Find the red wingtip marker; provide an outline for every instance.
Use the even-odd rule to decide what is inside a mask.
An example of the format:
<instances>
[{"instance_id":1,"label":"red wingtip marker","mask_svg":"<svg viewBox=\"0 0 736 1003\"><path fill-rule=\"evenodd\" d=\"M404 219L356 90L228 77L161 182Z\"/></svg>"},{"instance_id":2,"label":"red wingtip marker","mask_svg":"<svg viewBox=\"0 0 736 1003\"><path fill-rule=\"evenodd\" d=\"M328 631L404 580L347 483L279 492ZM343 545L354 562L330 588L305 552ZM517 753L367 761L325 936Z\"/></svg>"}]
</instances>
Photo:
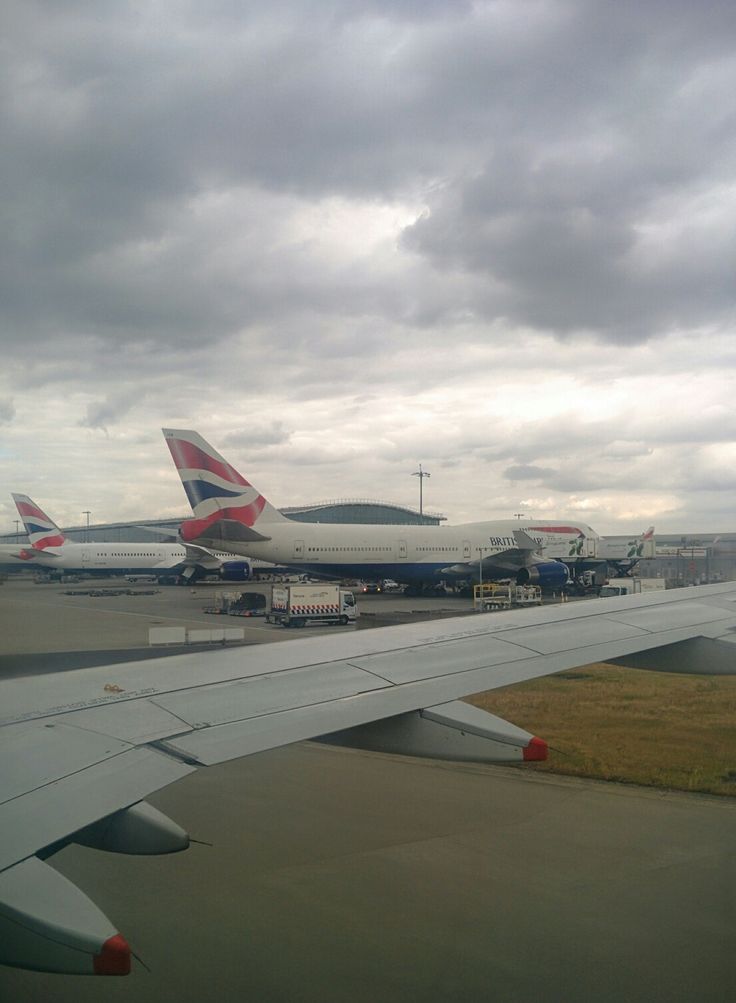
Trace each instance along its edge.
<instances>
[{"instance_id":1,"label":"red wingtip marker","mask_svg":"<svg viewBox=\"0 0 736 1003\"><path fill-rule=\"evenodd\" d=\"M101 975L128 975L131 968L131 953L129 945L119 933L108 939L103 945L100 953L94 956L94 973Z\"/></svg>"},{"instance_id":2,"label":"red wingtip marker","mask_svg":"<svg viewBox=\"0 0 736 1003\"><path fill-rule=\"evenodd\" d=\"M524 761L545 761L548 757L548 746L546 742L540 738L536 737L532 737L528 745L523 750L523 757Z\"/></svg>"}]
</instances>

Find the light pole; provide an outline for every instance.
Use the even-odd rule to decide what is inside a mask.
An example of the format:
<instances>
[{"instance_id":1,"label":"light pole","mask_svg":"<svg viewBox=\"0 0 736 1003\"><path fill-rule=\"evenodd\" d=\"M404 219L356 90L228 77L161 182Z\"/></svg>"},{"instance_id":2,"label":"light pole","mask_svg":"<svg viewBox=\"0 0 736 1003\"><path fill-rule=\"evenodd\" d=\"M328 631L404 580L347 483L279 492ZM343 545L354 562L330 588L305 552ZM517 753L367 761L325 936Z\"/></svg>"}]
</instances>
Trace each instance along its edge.
<instances>
[{"instance_id":1,"label":"light pole","mask_svg":"<svg viewBox=\"0 0 736 1003\"><path fill-rule=\"evenodd\" d=\"M15 521L16 531L16 542L20 542L19 524L20 520L15 518L14 523Z\"/></svg>"},{"instance_id":2,"label":"light pole","mask_svg":"<svg viewBox=\"0 0 736 1003\"><path fill-rule=\"evenodd\" d=\"M86 525L85 538L85 542L89 542L89 518L91 513L90 510L84 510L83 513L86 517Z\"/></svg>"},{"instance_id":3,"label":"light pole","mask_svg":"<svg viewBox=\"0 0 736 1003\"><path fill-rule=\"evenodd\" d=\"M420 462L418 471L411 474L415 476L419 477L420 489L420 504L419 509L421 518L423 515L423 479L431 476L430 472L423 471L421 463Z\"/></svg>"},{"instance_id":4,"label":"light pole","mask_svg":"<svg viewBox=\"0 0 736 1003\"><path fill-rule=\"evenodd\" d=\"M515 513L514 516L519 520L520 520L525 517L525 514L523 513Z\"/></svg>"}]
</instances>

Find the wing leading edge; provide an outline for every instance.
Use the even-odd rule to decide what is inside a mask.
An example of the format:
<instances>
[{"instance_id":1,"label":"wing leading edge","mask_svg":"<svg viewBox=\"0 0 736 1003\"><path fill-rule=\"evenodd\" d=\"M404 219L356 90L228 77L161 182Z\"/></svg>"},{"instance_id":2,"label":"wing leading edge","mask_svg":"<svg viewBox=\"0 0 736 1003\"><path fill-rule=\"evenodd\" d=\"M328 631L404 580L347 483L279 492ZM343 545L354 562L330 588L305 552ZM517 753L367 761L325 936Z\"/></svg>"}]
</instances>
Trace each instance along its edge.
<instances>
[{"instance_id":1,"label":"wing leading edge","mask_svg":"<svg viewBox=\"0 0 736 1003\"><path fill-rule=\"evenodd\" d=\"M736 582L669 592L379 629L206 654L193 654L0 682L0 962L51 971L123 974L130 962L126 943L95 905L43 861L53 851L71 840L132 854L168 852L187 846L186 833L144 803L148 795L200 767L326 734L339 742L409 754L500 761L540 758L545 750L543 742L502 720L457 701L461 697L596 661L615 659L647 668L675 667L679 671L736 671Z\"/></svg>"}]
</instances>

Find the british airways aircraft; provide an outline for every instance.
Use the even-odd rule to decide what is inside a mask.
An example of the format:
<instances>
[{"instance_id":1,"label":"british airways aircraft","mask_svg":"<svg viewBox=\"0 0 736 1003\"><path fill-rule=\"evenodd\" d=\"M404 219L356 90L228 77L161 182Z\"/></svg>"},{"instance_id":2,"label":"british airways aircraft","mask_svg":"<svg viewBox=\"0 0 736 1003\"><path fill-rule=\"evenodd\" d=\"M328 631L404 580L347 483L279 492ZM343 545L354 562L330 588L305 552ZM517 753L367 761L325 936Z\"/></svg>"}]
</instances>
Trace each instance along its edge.
<instances>
[{"instance_id":1,"label":"british airways aircraft","mask_svg":"<svg viewBox=\"0 0 736 1003\"><path fill-rule=\"evenodd\" d=\"M510 520L464 524L455 526L305 524L287 519L194 430L162 430L195 516L180 527L181 542L212 547L295 568L316 577L377 579L390 578L415 588L433 588L443 581L477 581L483 579L513 578L520 584L536 584L551 588L563 586L569 577L565 561L594 555L598 536L588 524L556 520Z\"/></svg>"},{"instance_id":2,"label":"british airways aircraft","mask_svg":"<svg viewBox=\"0 0 736 1003\"><path fill-rule=\"evenodd\" d=\"M161 575L175 575L185 582L190 582L209 573L215 573L229 580L248 580L251 569L249 561L233 560L230 553L215 553L205 548L189 544L149 543L80 543L68 540L59 528L28 495L12 494L30 541L30 547L13 548L5 556L43 571L79 572L98 575L147 573Z\"/></svg>"}]
</instances>

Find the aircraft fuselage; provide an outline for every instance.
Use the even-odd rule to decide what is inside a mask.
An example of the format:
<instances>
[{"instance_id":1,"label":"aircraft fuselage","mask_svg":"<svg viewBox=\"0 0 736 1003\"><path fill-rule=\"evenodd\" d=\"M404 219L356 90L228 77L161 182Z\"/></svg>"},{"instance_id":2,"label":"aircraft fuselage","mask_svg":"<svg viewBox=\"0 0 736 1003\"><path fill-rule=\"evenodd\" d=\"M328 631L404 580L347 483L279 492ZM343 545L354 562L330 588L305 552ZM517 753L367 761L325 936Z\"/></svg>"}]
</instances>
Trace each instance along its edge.
<instances>
[{"instance_id":1,"label":"aircraft fuselage","mask_svg":"<svg viewBox=\"0 0 736 1003\"><path fill-rule=\"evenodd\" d=\"M269 562L286 565L317 576L371 578L389 578L408 583L479 577L481 557L483 574L485 578L514 576L521 567L557 560L563 561L594 552L597 534L586 524L553 525L540 520L511 520L447 526L321 524L282 521L257 525L257 530L270 538L260 541L236 540L238 526L224 521L214 524L223 535L212 539L201 538L198 543ZM542 554L520 549L514 532L522 529L537 545Z\"/></svg>"}]
</instances>

